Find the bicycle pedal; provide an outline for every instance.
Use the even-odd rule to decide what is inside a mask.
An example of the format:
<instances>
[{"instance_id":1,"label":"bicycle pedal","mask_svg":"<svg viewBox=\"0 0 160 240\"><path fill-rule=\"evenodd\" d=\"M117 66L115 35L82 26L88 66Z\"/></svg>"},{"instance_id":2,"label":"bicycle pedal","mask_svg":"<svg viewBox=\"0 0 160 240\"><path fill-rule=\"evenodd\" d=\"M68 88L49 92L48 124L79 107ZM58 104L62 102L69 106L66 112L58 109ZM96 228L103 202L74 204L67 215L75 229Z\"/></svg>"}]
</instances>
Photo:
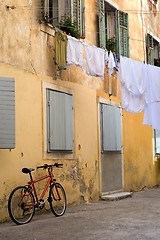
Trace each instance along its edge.
<instances>
[{"instance_id":1,"label":"bicycle pedal","mask_svg":"<svg viewBox=\"0 0 160 240\"><path fill-rule=\"evenodd\" d=\"M48 197L48 202L52 202L52 198L50 197Z\"/></svg>"}]
</instances>

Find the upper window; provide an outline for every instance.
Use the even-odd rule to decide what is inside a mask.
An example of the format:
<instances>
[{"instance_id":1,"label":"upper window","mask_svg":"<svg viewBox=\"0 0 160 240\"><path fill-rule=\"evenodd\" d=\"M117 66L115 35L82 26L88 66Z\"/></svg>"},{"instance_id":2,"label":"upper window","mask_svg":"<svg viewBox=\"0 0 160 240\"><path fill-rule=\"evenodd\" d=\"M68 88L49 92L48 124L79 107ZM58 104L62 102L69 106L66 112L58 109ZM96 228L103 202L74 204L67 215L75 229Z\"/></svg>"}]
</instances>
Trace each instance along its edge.
<instances>
[{"instance_id":1,"label":"upper window","mask_svg":"<svg viewBox=\"0 0 160 240\"><path fill-rule=\"evenodd\" d=\"M99 0L99 43L100 47L107 48L107 50L111 50L117 53L118 58L123 54L124 56L129 57L129 33L128 14L117 10L104 0ZM114 47L114 49L110 49L110 46Z\"/></svg>"},{"instance_id":2,"label":"upper window","mask_svg":"<svg viewBox=\"0 0 160 240\"><path fill-rule=\"evenodd\" d=\"M0 77L0 149L11 149L15 148L15 82L14 78L10 78Z\"/></svg>"},{"instance_id":3,"label":"upper window","mask_svg":"<svg viewBox=\"0 0 160 240\"><path fill-rule=\"evenodd\" d=\"M157 4L158 0L148 0L149 10L152 11L153 11L153 15L156 16L157 14Z\"/></svg>"},{"instance_id":4,"label":"upper window","mask_svg":"<svg viewBox=\"0 0 160 240\"><path fill-rule=\"evenodd\" d=\"M150 34L147 34L146 45L147 61L149 64L153 65L160 66L160 62L159 60L160 54L159 50L160 52L159 42L154 39Z\"/></svg>"},{"instance_id":5,"label":"upper window","mask_svg":"<svg viewBox=\"0 0 160 240\"><path fill-rule=\"evenodd\" d=\"M49 89L47 89L47 115L48 143L48 152L59 151L66 151L73 152L73 112L72 95L67 93L57 91Z\"/></svg>"},{"instance_id":6,"label":"upper window","mask_svg":"<svg viewBox=\"0 0 160 240\"><path fill-rule=\"evenodd\" d=\"M81 36L85 37L85 5L84 1L86 0L43 0L44 2L44 15L45 21L52 24L55 27L57 27L59 22L61 21L62 16L66 15L64 14L71 16L72 20L77 23L77 28Z\"/></svg>"}]
</instances>

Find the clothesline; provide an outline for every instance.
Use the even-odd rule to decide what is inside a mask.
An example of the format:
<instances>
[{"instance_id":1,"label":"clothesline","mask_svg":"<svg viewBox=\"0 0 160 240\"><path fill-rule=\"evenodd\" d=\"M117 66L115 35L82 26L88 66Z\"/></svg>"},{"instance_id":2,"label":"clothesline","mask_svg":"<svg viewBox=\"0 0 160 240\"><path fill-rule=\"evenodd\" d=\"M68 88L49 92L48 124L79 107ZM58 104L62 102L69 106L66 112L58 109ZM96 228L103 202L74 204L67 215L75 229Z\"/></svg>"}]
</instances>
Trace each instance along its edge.
<instances>
[{"instance_id":1,"label":"clothesline","mask_svg":"<svg viewBox=\"0 0 160 240\"><path fill-rule=\"evenodd\" d=\"M115 53L113 57L113 54L110 50L109 54L108 51L101 48L99 48L93 45L90 45L82 40L77 39L73 37L66 35L61 31L57 29L55 37L55 44L56 64L58 65L59 69L63 69L67 68L64 65L68 66L70 69L71 65L74 65L79 66L83 69L85 65L84 63L83 56L83 48L84 48L86 63L86 73L89 77L90 76L100 77L103 82L104 80L104 73L105 65L108 61L108 73L110 77L114 70L118 71L117 63L116 59L116 55ZM64 54L65 50L67 52ZM66 59L63 58L66 56ZM66 48L65 44L67 44Z\"/></svg>"}]
</instances>

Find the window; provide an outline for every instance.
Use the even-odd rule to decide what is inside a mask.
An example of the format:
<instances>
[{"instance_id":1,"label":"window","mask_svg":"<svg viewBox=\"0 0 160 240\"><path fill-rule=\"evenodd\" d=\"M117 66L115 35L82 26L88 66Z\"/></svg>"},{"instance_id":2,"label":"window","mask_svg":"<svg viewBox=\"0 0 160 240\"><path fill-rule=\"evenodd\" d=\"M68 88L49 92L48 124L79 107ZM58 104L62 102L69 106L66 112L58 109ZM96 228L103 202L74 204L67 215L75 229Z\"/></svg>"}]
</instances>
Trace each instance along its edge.
<instances>
[{"instance_id":1,"label":"window","mask_svg":"<svg viewBox=\"0 0 160 240\"><path fill-rule=\"evenodd\" d=\"M154 138L155 152L156 155L160 155L160 130L154 129Z\"/></svg>"},{"instance_id":2,"label":"window","mask_svg":"<svg viewBox=\"0 0 160 240\"><path fill-rule=\"evenodd\" d=\"M47 114L48 118L47 123L48 137L47 135L48 143L48 152L57 151L68 151L72 152L73 150L73 111L72 96L73 95L62 92L56 91L49 89L47 89Z\"/></svg>"},{"instance_id":3,"label":"window","mask_svg":"<svg viewBox=\"0 0 160 240\"><path fill-rule=\"evenodd\" d=\"M159 56L160 58L159 50L160 50L159 46L159 42L154 39L150 34L147 34L146 47L147 58L147 62L152 65L160 66L160 65Z\"/></svg>"},{"instance_id":4,"label":"window","mask_svg":"<svg viewBox=\"0 0 160 240\"><path fill-rule=\"evenodd\" d=\"M121 151L122 149L121 130L121 111L119 107L113 106L106 104L101 104L101 133L102 152L112 151L113 152Z\"/></svg>"},{"instance_id":5,"label":"window","mask_svg":"<svg viewBox=\"0 0 160 240\"><path fill-rule=\"evenodd\" d=\"M0 77L0 149L14 149L15 147L15 82L14 78L10 78Z\"/></svg>"},{"instance_id":6,"label":"window","mask_svg":"<svg viewBox=\"0 0 160 240\"><path fill-rule=\"evenodd\" d=\"M129 57L129 29L128 18L128 14L117 10L104 0L99 0L99 46L105 48L106 48L106 45L107 41L114 37L115 37L115 49L118 59L122 53L125 57Z\"/></svg>"},{"instance_id":7,"label":"window","mask_svg":"<svg viewBox=\"0 0 160 240\"><path fill-rule=\"evenodd\" d=\"M66 14L71 16L74 22L75 21L77 24L77 28L80 33L81 36L85 36L85 0L43 0L44 2L44 17L46 22L51 23L54 27L58 26L58 24L60 21L62 16L63 16Z\"/></svg>"},{"instance_id":8,"label":"window","mask_svg":"<svg viewBox=\"0 0 160 240\"><path fill-rule=\"evenodd\" d=\"M157 6L158 0L148 0L149 9L151 12L152 10L155 17L157 14Z\"/></svg>"}]
</instances>

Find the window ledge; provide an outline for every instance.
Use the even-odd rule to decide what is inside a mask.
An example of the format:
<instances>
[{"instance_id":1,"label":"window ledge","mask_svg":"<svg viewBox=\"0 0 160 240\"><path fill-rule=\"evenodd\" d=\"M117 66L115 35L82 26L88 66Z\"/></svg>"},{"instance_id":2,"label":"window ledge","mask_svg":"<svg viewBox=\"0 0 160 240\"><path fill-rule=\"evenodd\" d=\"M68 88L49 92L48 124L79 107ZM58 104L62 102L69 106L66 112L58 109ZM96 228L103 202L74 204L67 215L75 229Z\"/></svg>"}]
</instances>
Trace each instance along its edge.
<instances>
[{"instance_id":1,"label":"window ledge","mask_svg":"<svg viewBox=\"0 0 160 240\"><path fill-rule=\"evenodd\" d=\"M53 36L55 36L55 28L52 28L54 27L49 24L42 22L40 24L40 31L50 35Z\"/></svg>"}]
</instances>

